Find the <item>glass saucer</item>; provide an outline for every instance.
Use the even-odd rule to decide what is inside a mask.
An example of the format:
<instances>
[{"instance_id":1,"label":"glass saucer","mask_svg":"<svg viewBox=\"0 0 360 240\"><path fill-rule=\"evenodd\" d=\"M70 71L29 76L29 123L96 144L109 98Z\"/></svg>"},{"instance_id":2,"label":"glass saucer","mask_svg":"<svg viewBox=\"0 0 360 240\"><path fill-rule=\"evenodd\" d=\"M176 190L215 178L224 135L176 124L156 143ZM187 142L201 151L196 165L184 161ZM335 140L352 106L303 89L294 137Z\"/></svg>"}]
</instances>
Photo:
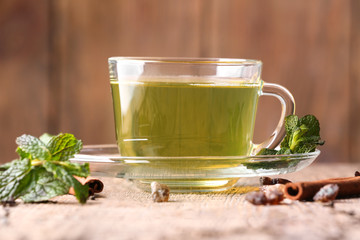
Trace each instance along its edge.
<instances>
[{"instance_id":1,"label":"glass saucer","mask_svg":"<svg viewBox=\"0 0 360 240\"><path fill-rule=\"evenodd\" d=\"M132 180L142 189L149 190L150 182L157 181L168 185L172 192L203 192L224 191L234 186L240 178L245 178L283 174L298 171L310 165L320 154L319 150L309 153L303 154L281 155L234 156L207 156L185 157L130 157L120 156L116 145L88 145L83 148L81 152L70 159L72 162L85 163L90 163L91 175L112 176Z\"/></svg>"}]
</instances>

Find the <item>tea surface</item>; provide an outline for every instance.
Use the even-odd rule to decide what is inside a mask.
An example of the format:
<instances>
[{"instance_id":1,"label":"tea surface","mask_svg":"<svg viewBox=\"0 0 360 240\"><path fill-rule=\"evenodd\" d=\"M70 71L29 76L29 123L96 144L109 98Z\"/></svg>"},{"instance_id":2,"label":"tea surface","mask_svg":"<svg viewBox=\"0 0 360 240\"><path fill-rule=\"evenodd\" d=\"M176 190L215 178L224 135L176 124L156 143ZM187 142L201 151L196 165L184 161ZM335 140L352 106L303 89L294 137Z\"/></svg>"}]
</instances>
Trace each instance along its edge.
<instances>
[{"instance_id":1,"label":"tea surface","mask_svg":"<svg viewBox=\"0 0 360 240\"><path fill-rule=\"evenodd\" d=\"M228 156L247 155L251 152L256 110L261 84L247 84L241 83L229 85L223 84L219 85L208 83L195 84L184 82L154 81L145 82L127 81L111 81L111 87L113 99L117 141L121 155L126 156Z\"/></svg>"}]
</instances>

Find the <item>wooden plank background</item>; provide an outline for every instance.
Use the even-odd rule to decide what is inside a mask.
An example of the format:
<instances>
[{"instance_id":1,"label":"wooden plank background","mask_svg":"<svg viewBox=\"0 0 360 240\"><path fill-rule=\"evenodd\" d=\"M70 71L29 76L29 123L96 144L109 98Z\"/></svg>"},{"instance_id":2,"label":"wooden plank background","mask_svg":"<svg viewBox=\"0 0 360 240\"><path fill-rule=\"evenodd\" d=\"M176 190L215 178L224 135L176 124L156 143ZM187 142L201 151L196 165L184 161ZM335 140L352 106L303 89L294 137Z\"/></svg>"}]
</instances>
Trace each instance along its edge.
<instances>
[{"instance_id":1,"label":"wooden plank background","mask_svg":"<svg viewBox=\"0 0 360 240\"><path fill-rule=\"evenodd\" d=\"M1 0L0 6L0 162L6 162L15 157L15 138L23 133L38 135L44 133L72 132L86 144L114 143L115 139L107 61L109 56L161 56L184 57L227 57L260 59L264 62L263 77L265 81L281 84L289 89L296 98L297 115L314 114L320 119L322 136L325 141L319 161L359 162L360 128L359 96L360 90L360 3L355 0L338 0L298 1L276 0L267 1L255 0L187 0L179 1L157 0L150 1L138 0L109 0L104 3L93 0L62 1L48 0ZM279 117L280 108L277 101L264 96L260 101L254 141L259 142L271 134Z\"/></svg>"}]
</instances>

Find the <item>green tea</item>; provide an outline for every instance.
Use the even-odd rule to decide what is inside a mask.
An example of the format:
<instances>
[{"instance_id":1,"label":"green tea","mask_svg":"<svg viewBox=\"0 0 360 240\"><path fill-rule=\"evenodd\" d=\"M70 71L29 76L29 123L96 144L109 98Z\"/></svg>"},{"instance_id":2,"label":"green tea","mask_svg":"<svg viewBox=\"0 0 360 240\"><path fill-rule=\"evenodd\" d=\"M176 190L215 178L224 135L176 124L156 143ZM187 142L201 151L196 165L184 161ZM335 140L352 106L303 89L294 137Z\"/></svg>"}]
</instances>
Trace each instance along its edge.
<instances>
[{"instance_id":1,"label":"green tea","mask_svg":"<svg viewBox=\"0 0 360 240\"><path fill-rule=\"evenodd\" d=\"M236 156L249 154L252 148L252 141L256 109L261 87L261 83L254 84L241 82L220 84L202 82L193 83L185 79L176 81L172 80L162 81L151 80L141 81L111 81L117 141L121 156Z\"/></svg>"}]
</instances>

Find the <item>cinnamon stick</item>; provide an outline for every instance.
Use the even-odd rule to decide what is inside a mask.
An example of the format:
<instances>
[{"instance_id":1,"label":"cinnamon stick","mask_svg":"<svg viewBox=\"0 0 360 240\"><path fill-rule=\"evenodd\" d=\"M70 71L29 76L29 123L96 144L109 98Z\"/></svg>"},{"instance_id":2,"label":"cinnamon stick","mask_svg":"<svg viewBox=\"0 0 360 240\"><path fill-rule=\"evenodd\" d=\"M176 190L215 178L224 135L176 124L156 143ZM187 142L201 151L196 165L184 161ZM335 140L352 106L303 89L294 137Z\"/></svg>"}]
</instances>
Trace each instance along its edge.
<instances>
[{"instance_id":1,"label":"cinnamon stick","mask_svg":"<svg viewBox=\"0 0 360 240\"><path fill-rule=\"evenodd\" d=\"M89 187L89 196L93 196L95 193L99 193L103 190L104 186L104 184L99 179L90 177L85 178L81 177L73 176L83 185L88 185ZM69 190L69 194L75 195L74 189L71 187Z\"/></svg>"},{"instance_id":2,"label":"cinnamon stick","mask_svg":"<svg viewBox=\"0 0 360 240\"><path fill-rule=\"evenodd\" d=\"M312 200L315 194L324 186L328 184L336 184L339 186L339 190L337 198L344 198L360 194L360 176L355 177L337 178L326 179L317 181L308 182L288 183L285 185L285 189L284 193L286 198L294 200Z\"/></svg>"}]
</instances>

